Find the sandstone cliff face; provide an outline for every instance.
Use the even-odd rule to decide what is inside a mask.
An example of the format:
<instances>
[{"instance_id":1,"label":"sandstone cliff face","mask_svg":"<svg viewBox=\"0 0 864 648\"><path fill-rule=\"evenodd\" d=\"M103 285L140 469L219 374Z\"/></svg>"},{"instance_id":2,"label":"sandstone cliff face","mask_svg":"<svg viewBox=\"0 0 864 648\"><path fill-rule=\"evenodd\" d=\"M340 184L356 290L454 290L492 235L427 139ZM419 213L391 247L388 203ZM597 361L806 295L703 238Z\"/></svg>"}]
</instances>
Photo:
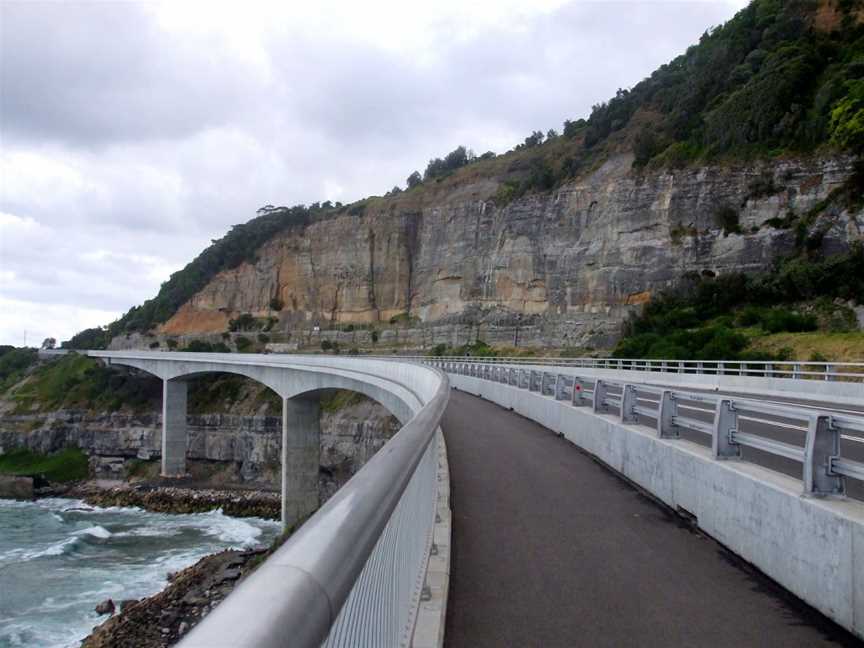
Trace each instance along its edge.
<instances>
[{"instance_id":1,"label":"sandstone cliff face","mask_svg":"<svg viewBox=\"0 0 864 648\"><path fill-rule=\"evenodd\" d=\"M769 221L811 211L852 173L851 159L791 160L735 167L723 166L638 173L631 170L631 156L613 158L592 173L553 192L526 196L499 208L493 199L499 184L487 178L441 189L434 187L371 203L361 217L344 213L277 236L260 248L257 261L219 274L160 329L163 334L198 334L225 330L228 319L245 312L280 316L275 331L307 331L315 324L388 321L395 314L408 313L430 326L487 321L505 322L520 314L536 333L524 341L562 346L609 342L625 315L657 291L674 284L685 272L753 271L766 268L773 260L794 250L796 232L772 226ZM864 233L864 215L829 206L810 226L826 232L822 243L828 252L845 248ZM737 218L741 233L726 234L719 223L721 213ZM285 304L281 313L270 313L268 304L276 296Z\"/></svg>"}]
</instances>

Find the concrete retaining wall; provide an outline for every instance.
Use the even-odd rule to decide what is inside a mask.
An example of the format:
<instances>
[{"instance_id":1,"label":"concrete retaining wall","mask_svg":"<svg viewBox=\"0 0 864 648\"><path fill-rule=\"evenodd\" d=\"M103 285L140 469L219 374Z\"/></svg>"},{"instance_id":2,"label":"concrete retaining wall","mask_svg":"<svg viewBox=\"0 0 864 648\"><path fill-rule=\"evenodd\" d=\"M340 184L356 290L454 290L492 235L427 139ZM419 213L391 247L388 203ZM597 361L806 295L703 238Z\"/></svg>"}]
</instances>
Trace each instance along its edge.
<instances>
[{"instance_id":1,"label":"concrete retaining wall","mask_svg":"<svg viewBox=\"0 0 864 648\"><path fill-rule=\"evenodd\" d=\"M709 449L687 441L658 439L651 428L621 424L617 416L597 415L590 410L511 386L451 373L451 385L506 407L558 433L598 458L671 507L684 509L696 517L698 527L799 597L858 636L864 638L864 502L803 498L801 481L746 462L714 461Z\"/></svg>"}]
</instances>

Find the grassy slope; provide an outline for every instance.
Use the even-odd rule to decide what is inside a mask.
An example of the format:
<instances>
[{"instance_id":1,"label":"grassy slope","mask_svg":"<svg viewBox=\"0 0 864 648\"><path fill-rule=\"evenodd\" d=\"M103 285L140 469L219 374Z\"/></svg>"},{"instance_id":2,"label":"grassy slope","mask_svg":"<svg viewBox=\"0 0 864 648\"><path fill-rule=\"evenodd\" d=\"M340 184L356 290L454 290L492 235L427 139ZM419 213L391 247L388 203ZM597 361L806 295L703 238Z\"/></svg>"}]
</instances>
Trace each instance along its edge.
<instances>
[{"instance_id":1,"label":"grassy slope","mask_svg":"<svg viewBox=\"0 0 864 648\"><path fill-rule=\"evenodd\" d=\"M24 449L13 450L0 456L0 474L21 475L42 475L51 482L63 482L67 481L85 479L88 474L88 458L79 448L67 448L51 455L43 455Z\"/></svg>"},{"instance_id":2,"label":"grassy slope","mask_svg":"<svg viewBox=\"0 0 864 648\"><path fill-rule=\"evenodd\" d=\"M820 356L835 362L861 362L864 358L864 332L831 332L817 331L815 332L791 333L786 332L756 337L751 340L751 348L760 351L776 354L785 349L792 349L792 358L800 360L809 360Z\"/></svg>"},{"instance_id":3,"label":"grassy slope","mask_svg":"<svg viewBox=\"0 0 864 648\"><path fill-rule=\"evenodd\" d=\"M94 411L114 411L126 407L139 411L152 407L161 395L161 387L157 379L137 376L108 369L95 359L75 354L70 354L54 361L38 365L22 381L8 387L2 396L15 404L14 413L42 412L68 408L76 408Z\"/></svg>"}]
</instances>

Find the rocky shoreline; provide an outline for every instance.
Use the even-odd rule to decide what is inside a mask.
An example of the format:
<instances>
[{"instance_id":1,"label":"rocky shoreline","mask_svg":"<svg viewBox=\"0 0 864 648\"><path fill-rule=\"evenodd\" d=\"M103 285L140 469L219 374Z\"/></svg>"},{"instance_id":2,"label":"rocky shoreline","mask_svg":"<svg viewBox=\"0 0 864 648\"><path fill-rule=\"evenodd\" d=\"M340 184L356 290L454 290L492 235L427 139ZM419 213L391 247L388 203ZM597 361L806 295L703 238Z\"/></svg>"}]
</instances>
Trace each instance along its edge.
<instances>
[{"instance_id":1,"label":"rocky shoreline","mask_svg":"<svg viewBox=\"0 0 864 648\"><path fill-rule=\"evenodd\" d=\"M172 513L197 513L220 509L224 514L236 517L256 517L268 519L279 519L281 514L281 494L257 490L230 490L206 488L195 488L141 484L123 484L107 488L85 484L74 489L67 496L81 498L90 505L102 507L120 506L138 507L151 512Z\"/></svg>"},{"instance_id":2,"label":"rocky shoreline","mask_svg":"<svg viewBox=\"0 0 864 648\"><path fill-rule=\"evenodd\" d=\"M282 536L269 548L263 547L247 551L225 550L205 557L190 567L169 576L167 585L161 592L139 600L102 602L112 615L82 642L82 648L163 648L174 645L231 592L237 583L255 568L286 536ZM256 490L236 490L144 484L114 483L108 484L95 480L62 487L55 486L39 490L38 496L82 498L89 505L103 507L136 507L153 512L172 513L195 513L221 509L224 514L239 517L280 518L281 498L279 493Z\"/></svg>"},{"instance_id":3,"label":"rocky shoreline","mask_svg":"<svg viewBox=\"0 0 864 648\"><path fill-rule=\"evenodd\" d=\"M166 648L175 644L228 595L239 581L254 569L269 551L263 548L249 551L226 550L203 558L193 565L169 577L169 583L166 588L151 597L119 603L120 611L98 626L93 631L82 643L82 648Z\"/></svg>"}]
</instances>

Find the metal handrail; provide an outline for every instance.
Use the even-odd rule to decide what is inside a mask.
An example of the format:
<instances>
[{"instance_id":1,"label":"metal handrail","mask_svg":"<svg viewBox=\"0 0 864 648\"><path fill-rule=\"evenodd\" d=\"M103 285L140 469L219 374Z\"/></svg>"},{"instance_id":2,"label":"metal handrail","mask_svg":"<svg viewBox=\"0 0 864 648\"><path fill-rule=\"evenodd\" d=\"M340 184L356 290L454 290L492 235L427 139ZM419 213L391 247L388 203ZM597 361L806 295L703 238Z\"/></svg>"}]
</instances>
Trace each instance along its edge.
<instances>
[{"instance_id":1,"label":"metal handrail","mask_svg":"<svg viewBox=\"0 0 864 648\"><path fill-rule=\"evenodd\" d=\"M864 380L864 362L802 361L748 361L597 358L533 357L502 357L440 356L372 356L393 359L405 359L426 361L432 358L442 361L457 362L479 362L497 364L552 366L636 371L660 373L680 373L700 375L732 375L797 379L844 380Z\"/></svg>"},{"instance_id":2,"label":"metal handrail","mask_svg":"<svg viewBox=\"0 0 864 648\"><path fill-rule=\"evenodd\" d=\"M247 578L180 643L183 648L241 645L266 648L286 645L289 640L292 646L319 646L325 640L372 553L435 434L449 398L449 382L445 373L432 368L438 374L439 384L434 394L402 428L278 550Z\"/></svg>"},{"instance_id":3,"label":"metal handrail","mask_svg":"<svg viewBox=\"0 0 864 648\"><path fill-rule=\"evenodd\" d=\"M840 456L840 441L844 432L864 433L864 418L799 406L768 404L748 398L701 394L673 389L664 389L588 376L541 372L540 381L546 385L546 377L558 380L563 377L581 386L581 392L571 389L571 405L576 406L591 401L596 412L605 414L610 406L618 408L622 423L635 423L640 415L657 420L657 434L662 438L677 438L679 429L687 429L710 435L712 442L712 450L716 459L740 458L742 445L802 463L805 493L816 495L844 494L845 490L844 478L864 479L864 463ZM806 435L804 447L737 430L738 420L758 422L799 431ZM479 367L486 364L496 364L496 359L469 359L465 374L480 377ZM679 408L713 415L713 422L703 421L677 413ZM425 358L426 362L436 365L460 366L466 359ZM803 426L738 414L740 412L763 414L786 420L801 421ZM640 391L659 396L659 400L639 398ZM553 387L551 395L559 400L557 387ZM593 382L593 389L588 389L583 385L587 381ZM689 402L706 405L710 407L693 407ZM652 403L656 407L648 407L639 403ZM610 394L609 388L620 390ZM586 400L585 393L593 397ZM530 369L535 376L538 370Z\"/></svg>"}]
</instances>

